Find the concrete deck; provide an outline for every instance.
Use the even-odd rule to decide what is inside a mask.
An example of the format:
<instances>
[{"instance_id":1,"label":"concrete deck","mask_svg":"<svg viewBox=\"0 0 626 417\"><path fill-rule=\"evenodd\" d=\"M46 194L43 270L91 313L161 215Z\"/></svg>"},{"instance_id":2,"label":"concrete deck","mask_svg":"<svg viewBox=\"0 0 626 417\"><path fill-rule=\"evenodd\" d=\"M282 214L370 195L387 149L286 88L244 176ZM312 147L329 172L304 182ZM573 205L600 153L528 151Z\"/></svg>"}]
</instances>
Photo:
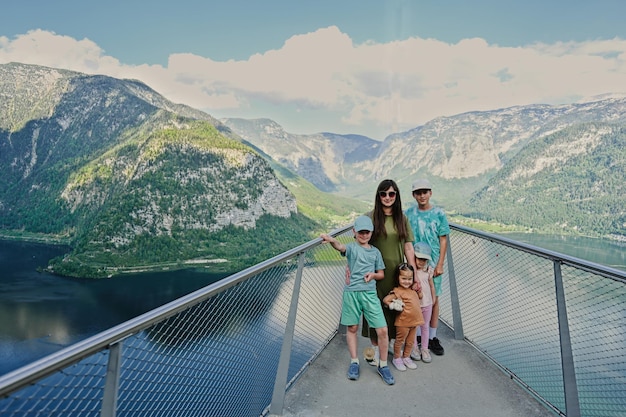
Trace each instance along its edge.
<instances>
[{"instance_id":1,"label":"concrete deck","mask_svg":"<svg viewBox=\"0 0 626 417\"><path fill-rule=\"evenodd\" d=\"M369 365L363 360L362 351L370 342L360 337L359 344L361 376L357 381L348 380L346 374L349 363L349 357L344 334L338 334L287 393L282 416L291 417L307 417L328 416L339 417L366 416L395 417L417 416L440 417L460 416L465 417L553 417L557 414L540 404L535 398L492 363L464 341L455 340L452 331L443 324L438 328L438 336L445 350L445 356L433 356L432 363L418 362L418 369L399 372L390 364L390 368L396 380L395 386L387 386L377 373L375 367Z\"/></svg>"}]
</instances>

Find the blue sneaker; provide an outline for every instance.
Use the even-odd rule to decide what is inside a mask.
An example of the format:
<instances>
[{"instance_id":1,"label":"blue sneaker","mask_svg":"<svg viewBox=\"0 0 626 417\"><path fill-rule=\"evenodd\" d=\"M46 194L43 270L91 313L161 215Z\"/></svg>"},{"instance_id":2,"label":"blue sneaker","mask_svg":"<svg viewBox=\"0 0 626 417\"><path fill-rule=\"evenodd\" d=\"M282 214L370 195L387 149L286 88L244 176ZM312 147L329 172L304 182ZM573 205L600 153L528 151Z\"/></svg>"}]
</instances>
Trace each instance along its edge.
<instances>
[{"instance_id":1,"label":"blue sneaker","mask_svg":"<svg viewBox=\"0 0 626 417\"><path fill-rule=\"evenodd\" d=\"M348 379L353 380L357 380L359 377L360 373L359 364L357 363L351 363L347 374Z\"/></svg>"},{"instance_id":2,"label":"blue sneaker","mask_svg":"<svg viewBox=\"0 0 626 417\"><path fill-rule=\"evenodd\" d=\"M388 366L383 366L385 367L377 367L378 374L379 374L385 383L389 385L393 385L395 382L395 380L393 376L390 371Z\"/></svg>"}]
</instances>

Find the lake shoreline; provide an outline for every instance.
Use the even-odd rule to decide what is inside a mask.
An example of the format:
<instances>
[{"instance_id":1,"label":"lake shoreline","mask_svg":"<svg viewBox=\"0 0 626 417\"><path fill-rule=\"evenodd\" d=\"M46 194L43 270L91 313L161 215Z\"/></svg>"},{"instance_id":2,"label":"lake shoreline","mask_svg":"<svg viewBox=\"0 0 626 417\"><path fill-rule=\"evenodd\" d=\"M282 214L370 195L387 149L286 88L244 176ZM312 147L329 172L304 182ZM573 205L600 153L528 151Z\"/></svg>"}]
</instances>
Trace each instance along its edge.
<instances>
[{"instance_id":1,"label":"lake shoreline","mask_svg":"<svg viewBox=\"0 0 626 417\"><path fill-rule=\"evenodd\" d=\"M498 223L492 223L477 219L460 216L461 215L450 214L448 217L451 224L457 224L461 226L472 228L482 232L505 235L506 234L527 234L551 236L577 237L593 239L600 239L615 242L626 242L626 235L609 234L607 235L591 235L580 233L556 233L553 231L543 231L529 228L517 225L509 225Z\"/></svg>"},{"instance_id":2,"label":"lake shoreline","mask_svg":"<svg viewBox=\"0 0 626 417\"><path fill-rule=\"evenodd\" d=\"M141 273L175 271L193 269L198 269L213 274L226 273L230 271L223 265L232 262L227 259L218 258L218 259L197 258L181 261L152 264L137 265L126 267L106 267L106 271L110 272L107 276L93 279L110 278L119 275L129 275ZM48 245L62 247L67 247L71 253L71 238L57 235L52 235L18 231L0 231L0 240L12 242L19 242ZM36 268L38 272L43 272L57 276L75 278L74 276L61 274L56 272L48 266ZM95 266L95 264L83 263L88 266Z\"/></svg>"},{"instance_id":3,"label":"lake shoreline","mask_svg":"<svg viewBox=\"0 0 626 417\"><path fill-rule=\"evenodd\" d=\"M534 245L537 240L544 241L557 238L574 239L580 238L604 241L610 244L621 244L626 243L626 236L611 235L605 236L589 236L581 234L572 234L538 233L527 228L496 223L490 223L475 219L467 218L453 214L449 216L452 224L457 224L484 232L504 236L502 237L515 236L520 240ZM226 266L232 265L232 261L227 259L216 259L198 258L169 262L119 267L104 267L81 261L85 266L93 268L103 268L104 272L103 276L93 277L91 279L107 279L122 275L129 275L154 272L162 272L194 269L208 273L220 273L237 272ZM67 236L41 234L21 231L0 231L0 239L2 240L58 246L67 246L71 253L71 239ZM38 272L43 272L62 277L75 277L57 272L49 266L38 268ZM566 253L569 255L586 259L578 254ZM533 239L520 239L522 235Z\"/></svg>"},{"instance_id":4,"label":"lake shoreline","mask_svg":"<svg viewBox=\"0 0 626 417\"><path fill-rule=\"evenodd\" d=\"M43 234L28 232L7 231L0 231L0 239L4 240L34 243L38 243L57 246L66 246L71 247L71 239L68 237L56 235Z\"/></svg>"}]
</instances>

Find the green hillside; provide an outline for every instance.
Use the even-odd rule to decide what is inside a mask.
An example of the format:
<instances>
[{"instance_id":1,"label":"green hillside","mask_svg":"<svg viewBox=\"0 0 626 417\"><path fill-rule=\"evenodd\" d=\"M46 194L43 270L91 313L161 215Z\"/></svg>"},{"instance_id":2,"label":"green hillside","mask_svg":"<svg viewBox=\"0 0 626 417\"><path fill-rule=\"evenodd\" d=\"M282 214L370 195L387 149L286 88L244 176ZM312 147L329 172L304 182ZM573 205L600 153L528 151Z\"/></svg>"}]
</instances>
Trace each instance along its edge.
<instances>
[{"instance_id":1,"label":"green hillside","mask_svg":"<svg viewBox=\"0 0 626 417\"><path fill-rule=\"evenodd\" d=\"M464 215L488 221L521 226L535 232L544 233L582 234L591 236L626 235L626 209L624 203L626 190L626 127L599 123L590 123L567 128L530 144L506 165L470 203Z\"/></svg>"}]
</instances>

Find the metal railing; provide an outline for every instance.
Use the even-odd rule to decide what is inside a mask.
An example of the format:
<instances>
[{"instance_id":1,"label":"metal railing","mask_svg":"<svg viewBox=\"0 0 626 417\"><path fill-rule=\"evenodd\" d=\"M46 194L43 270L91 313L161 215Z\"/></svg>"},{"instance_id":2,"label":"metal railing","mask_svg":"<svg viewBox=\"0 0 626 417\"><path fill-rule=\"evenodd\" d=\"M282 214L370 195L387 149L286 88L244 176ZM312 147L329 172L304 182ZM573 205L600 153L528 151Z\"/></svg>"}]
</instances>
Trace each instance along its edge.
<instances>
[{"instance_id":1,"label":"metal railing","mask_svg":"<svg viewBox=\"0 0 626 417\"><path fill-rule=\"evenodd\" d=\"M316 239L17 370L0 377L0 416L170 416L281 415L286 391L336 334L339 322L345 261L329 246ZM441 319L455 330L455 337L467 340L556 413L569 416L622 416L626 414L626 273L466 228L452 225L441 307ZM347 227L331 233L346 243L352 238L351 228Z\"/></svg>"},{"instance_id":2,"label":"metal railing","mask_svg":"<svg viewBox=\"0 0 626 417\"><path fill-rule=\"evenodd\" d=\"M455 338L465 338L503 370L561 416L626 416L626 273L622 271L453 224L448 254L447 277L443 282L443 293L452 297L441 297L440 315L455 331Z\"/></svg>"}]
</instances>

